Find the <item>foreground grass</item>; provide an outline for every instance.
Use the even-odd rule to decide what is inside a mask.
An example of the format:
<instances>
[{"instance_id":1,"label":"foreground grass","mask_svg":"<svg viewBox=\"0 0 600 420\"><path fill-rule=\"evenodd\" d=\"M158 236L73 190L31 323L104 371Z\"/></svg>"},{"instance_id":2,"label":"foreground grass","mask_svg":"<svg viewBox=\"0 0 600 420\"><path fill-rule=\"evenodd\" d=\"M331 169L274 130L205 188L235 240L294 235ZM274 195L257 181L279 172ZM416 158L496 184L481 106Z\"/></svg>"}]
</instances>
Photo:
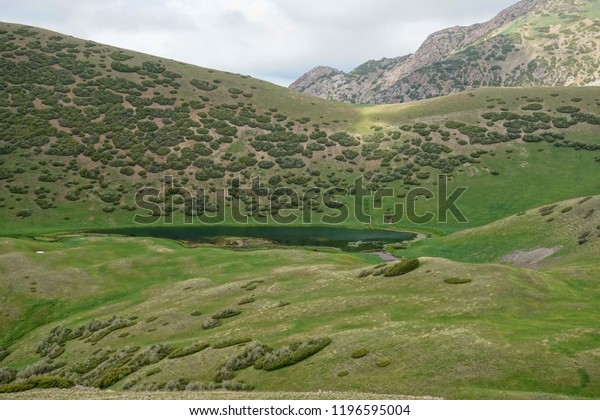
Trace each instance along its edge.
<instances>
[{"instance_id":1,"label":"foreground grass","mask_svg":"<svg viewBox=\"0 0 600 420\"><path fill-rule=\"evenodd\" d=\"M163 360L132 373L108 388L119 393L98 393L98 398L163 398L148 390L185 383L214 384L216 371L228 359L259 341L274 348L315 337L329 337L334 341L323 350L298 364L271 372L247 368L235 372L234 381L255 387L254 395L276 398L283 393L329 392L327 399L365 393L463 398L597 398L600 394L598 317L600 296L596 279L600 271L591 254L578 249L540 272L491 263L458 263L446 259L425 257L427 248L420 249L421 268L401 277L362 277L358 274L378 264L376 256L295 249L236 251L211 247L188 248L168 240L106 237L71 237L55 242L5 238L0 241L0 285L2 300L0 338L10 354L0 365L22 371L42 358L34 349L56 324L74 328L93 319L106 320L113 316L136 317L133 324L94 341L76 339L65 343L65 352L54 360L67 364L52 374L72 375L72 368L99 349L117 350L131 345L144 349L153 344L168 344L181 348L201 341L212 345L231 340L251 343L222 348L211 347L187 357ZM225 319L217 328L206 330L201 327L206 318L226 308L240 309L240 315ZM76 389L46 395L53 397L93 395ZM443 281L451 277L472 278L469 284L451 285ZM353 360L352 352L365 348L367 356ZM174 393L165 398L187 398L185 394ZM142 393L123 393L125 388Z\"/></svg>"}]
</instances>

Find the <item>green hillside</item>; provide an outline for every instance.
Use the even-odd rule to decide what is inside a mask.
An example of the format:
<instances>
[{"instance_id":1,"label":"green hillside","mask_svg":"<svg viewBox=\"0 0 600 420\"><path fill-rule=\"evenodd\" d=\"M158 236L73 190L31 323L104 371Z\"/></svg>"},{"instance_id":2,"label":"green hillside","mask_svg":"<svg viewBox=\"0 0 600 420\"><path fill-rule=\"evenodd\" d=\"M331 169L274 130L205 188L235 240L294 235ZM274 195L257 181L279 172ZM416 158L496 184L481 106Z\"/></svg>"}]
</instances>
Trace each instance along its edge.
<instances>
[{"instance_id":1,"label":"green hillside","mask_svg":"<svg viewBox=\"0 0 600 420\"><path fill-rule=\"evenodd\" d=\"M316 99L249 77L202 68L5 22L0 27L0 240L0 394L36 389L19 397L56 397L48 388L69 388L69 397L100 396L108 389L122 398L166 395L211 398L213 391L249 392L245 398L367 397L518 398L596 398L600 397L598 253L600 249L600 88L490 88L402 105L358 106ZM371 223L351 217L338 224L347 227L408 229L432 235L404 249L388 248L402 260L382 264L380 256L312 247L285 248L257 240L243 249L157 239L85 234L83 230L133 226L135 194L143 188L160 188L160 195L148 198L155 217L183 226L185 217L201 219L225 210L225 224L240 223L228 213L239 207L252 224L276 225L280 213L312 214L312 225L324 224L322 216L338 214L341 206L355 207L354 179L361 177L370 194L362 203ZM396 212L419 187L441 194L442 175L448 176L448 196L457 188L466 188L457 205L467 220L442 220L434 199L416 198L417 216L429 211L436 217L423 225ZM213 194L200 201L185 192L198 189ZM377 200L374 196L384 188L393 188L393 195ZM229 197L219 204L216 192L228 187ZM315 199L302 199L307 191L319 191Z\"/></svg>"},{"instance_id":2,"label":"green hillside","mask_svg":"<svg viewBox=\"0 0 600 420\"><path fill-rule=\"evenodd\" d=\"M369 192L392 186L396 196L376 203L365 201L374 226L380 226L409 189L420 186L436 189L437 174L450 174L451 187L470 187L459 203L471 226L478 226L545 203L596 193L600 185L596 175L600 158L598 88L481 89L474 92L403 105L364 107L319 100L248 77L215 71L79 40L35 28L3 23L0 36L0 75L3 85L0 114L0 187L2 191L0 232L11 234L131 225L135 212L134 195L141 187L161 187L166 175L174 177L174 187L163 190L156 200L164 203L155 214L174 215L174 223L183 223L183 213L209 216L221 207L212 195L203 202L195 202L182 191L213 190L234 185L233 198L224 204L253 216L248 223L269 223L279 210L299 207L298 201L283 203L273 190L291 188L301 196L306 191L350 190L360 175ZM417 226L396 214L396 227L443 233L465 228L451 217L446 225ZM303 206L313 213L313 224L319 224L323 215L337 213L327 200L309 200ZM259 176L266 194L253 187L252 178ZM435 211L431 203L422 202L418 209ZM352 209L354 199L345 198ZM360 225L351 218L347 225ZM553 182L548 184L549 168Z\"/></svg>"},{"instance_id":3,"label":"green hillside","mask_svg":"<svg viewBox=\"0 0 600 420\"><path fill-rule=\"evenodd\" d=\"M4 359L0 377L10 374L9 366L23 383L38 374L60 376L83 386L145 392L158 391L255 390L260 395L290 392L332 391L334 396L352 392L454 398L597 398L600 394L600 366L597 362L599 302L597 254L600 249L598 204L600 198L559 203L552 209L540 209L465 233L450 235L440 244L408 250L420 259L420 268L400 277L385 277L375 256L326 251L268 249L243 252L212 247L187 248L175 242L155 239L68 236L57 242L5 238L0 242L3 304L0 338L10 354ZM541 264L537 271L495 263L501 254L543 246L562 246L562 250ZM434 250L456 249L465 254L494 242L501 249L473 255L478 264L427 257ZM523 232L542 239L539 244L524 238ZM293 343L303 343L304 354ZM566 224L566 213L574 217ZM545 221L554 214L556 222ZM584 239L581 230L590 229Z\"/></svg>"}]
</instances>

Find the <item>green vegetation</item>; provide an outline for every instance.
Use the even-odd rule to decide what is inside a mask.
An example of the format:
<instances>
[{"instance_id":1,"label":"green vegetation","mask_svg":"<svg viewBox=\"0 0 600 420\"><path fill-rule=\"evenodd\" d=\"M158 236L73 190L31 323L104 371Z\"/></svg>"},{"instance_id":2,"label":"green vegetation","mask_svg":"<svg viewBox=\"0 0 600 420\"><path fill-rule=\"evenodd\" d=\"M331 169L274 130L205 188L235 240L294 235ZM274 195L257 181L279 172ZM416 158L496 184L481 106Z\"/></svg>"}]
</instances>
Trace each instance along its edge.
<instances>
[{"instance_id":1,"label":"green vegetation","mask_svg":"<svg viewBox=\"0 0 600 420\"><path fill-rule=\"evenodd\" d=\"M401 276L415 270L419 268L421 262L417 259L407 259L388 268L387 267L383 273L384 277L392 277Z\"/></svg>"},{"instance_id":2,"label":"green vegetation","mask_svg":"<svg viewBox=\"0 0 600 420\"><path fill-rule=\"evenodd\" d=\"M351 357L354 359L358 359L366 356L369 352L369 350L365 348L361 348L356 350L351 353Z\"/></svg>"},{"instance_id":3,"label":"green vegetation","mask_svg":"<svg viewBox=\"0 0 600 420\"><path fill-rule=\"evenodd\" d=\"M168 357L171 359L174 359L188 356L199 352L211 346L205 343L196 343L189 346L183 348L177 349L170 353Z\"/></svg>"},{"instance_id":4,"label":"green vegetation","mask_svg":"<svg viewBox=\"0 0 600 420\"><path fill-rule=\"evenodd\" d=\"M77 385L115 391L210 391L305 392L321 390L466 398L597 398L600 394L600 371L594 355L598 347L600 222L598 180L600 114L597 88L478 89L468 93L395 106L355 106L318 100L244 76L205 69L104 46L17 25L1 24L0 132L0 234L0 257L0 391L5 392ZM333 216L346 202L353 209L353 180L360 175L367 193L393 186L394 197L374 198L364 205L374 228L410 229L431 234L415 243L392 245L386 250L402 260L383 264L378 256L327 249L281 248L271 244L243 245L240 249L157 239L78 234L73 231L133 225L134 194L142 188L162 187L151 214L183 225L184 217L211 216L222 206L257 216L251 224L271 224L278 212L300 214L290 193L337 188L352 192L340 202L305 200L302 204L315 216ZM434 213L434 220L422 226L399 216L392 226L385 222L413 188L426 187L438 193L439 175L449 176L448 188L469 187L458 203L468 222L462 223L452 217L444 224L433 200L417 199L417 214ZM195 204L184 191L201 188L212 193L227 185L230 199L219 204L214 196ZM447 63L441 67L451 75L483 52L477 48L460 52L461 63ZM495 54L509 55L516 43L506 35ZM351 218L344 226L367 226ZM223 243L239 245L237 239L225 238ZM251 182L259 174L262 185Z\"/></svg>"},{"instance_id":5,"label":"green vegetation","mask_svg":"<svg viewBox=\"0 0 600 420\"><path fill-rule=\"evenodd\" d=\"M444 282L448 284L455 284L453 285L460 284L464 284L471 283L472 281L472 279L464 278L453 277L451 278L444 279Z\"/></svg>"},{"instance_id":6,"label":"green vegetation","mask_svg":"<svg viewBox=\"0 0 600 420\"><path fill-rule=\"evenodd\" d=\"M313 338L304 342L299 342L286 346L280 347L268 353L256 361L254 365L255 369L268 371L272 371L294 365L319 352L332 343L331 338Z\"/></svg>"}]
</instances>

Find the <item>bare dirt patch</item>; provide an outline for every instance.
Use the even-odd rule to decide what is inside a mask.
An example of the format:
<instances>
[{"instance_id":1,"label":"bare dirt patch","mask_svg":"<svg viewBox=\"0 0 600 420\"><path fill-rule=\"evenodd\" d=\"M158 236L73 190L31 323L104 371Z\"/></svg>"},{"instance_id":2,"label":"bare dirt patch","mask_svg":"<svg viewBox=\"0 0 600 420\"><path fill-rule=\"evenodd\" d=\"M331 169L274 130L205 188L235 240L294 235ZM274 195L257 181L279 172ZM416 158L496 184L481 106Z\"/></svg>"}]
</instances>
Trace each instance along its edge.
<instances>
[{"instance_id":1,"label":"bare dirt patch","mask_svg":"<svg viewBox=\"0 0 600 420\"><path fill-rule=\"evenodd\" d=\"M521 250L515 251L500 258L500 262L507 263L520 267L530 269L535 269L539 267L539 263L559 251L561 247L555 247L551 248L541 248L530 250Z\"/></svg>"}]
</instances>

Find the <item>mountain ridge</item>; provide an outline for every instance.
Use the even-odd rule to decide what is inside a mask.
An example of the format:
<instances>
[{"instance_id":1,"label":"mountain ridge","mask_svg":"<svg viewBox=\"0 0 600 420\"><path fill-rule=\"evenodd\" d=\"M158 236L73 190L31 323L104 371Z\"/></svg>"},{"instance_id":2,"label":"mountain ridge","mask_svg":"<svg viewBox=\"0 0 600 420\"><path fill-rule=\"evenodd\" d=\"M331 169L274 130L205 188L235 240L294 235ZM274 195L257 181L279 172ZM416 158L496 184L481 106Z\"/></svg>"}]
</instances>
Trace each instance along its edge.
<instances>
[{"instance_id":1,"label":"mountain ridge","mask_svg":"<svg viewBox=\"0 0 600 420\"><path fill-rule=\"evenodd\" d=\"M414 54L392 58L368 61L347 73L328 67L319 66L306 73L290 85L291 89L326 99L357 103L391 103L406 102L444 95L482 86L507 86L511 87L577 85L593 84L600 80L600 72L592 70L599 62L598 53L594 53L595 39L600 21L596 15L600 7L597 0L524 0L505 9L489 21L468 26L454 26L431 34ZM588 64L576 64L571 49L578 54L587 54L585 60ZM571 26L581 26L584 32L573 32ZM595 34L587 34L589 28ZM541 66L546 71L538 71Z\"/></svg>"}]
</instances>

